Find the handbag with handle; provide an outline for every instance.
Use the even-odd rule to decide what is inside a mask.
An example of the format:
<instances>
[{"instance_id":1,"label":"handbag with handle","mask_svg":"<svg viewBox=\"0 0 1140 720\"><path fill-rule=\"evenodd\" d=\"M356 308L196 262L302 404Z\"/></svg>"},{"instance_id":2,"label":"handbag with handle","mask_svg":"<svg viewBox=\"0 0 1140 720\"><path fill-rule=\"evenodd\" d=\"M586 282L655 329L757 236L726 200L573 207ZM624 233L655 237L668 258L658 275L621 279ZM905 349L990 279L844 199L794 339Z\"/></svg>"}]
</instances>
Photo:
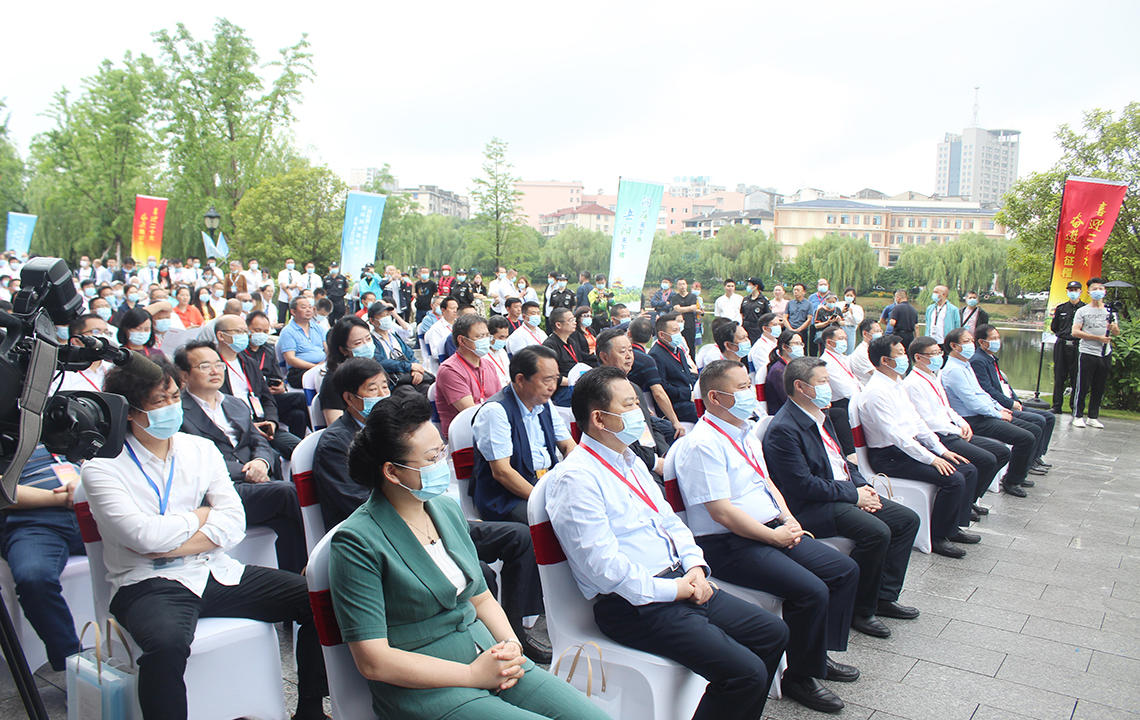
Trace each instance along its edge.
<instances>
[{"instance_id":1,"label":"handbag with handle","mask_svg":"<svg viewBox=\"0 0 1140 720\"><path fill-rule=\"evenodd\" d=\"M112 619L107 619L107 644L108 656L104 658L99 626L96 622L86 622L80 635L80 643L90 627L95 631L95 646L69 657L66 666L66 682L68 702L68 720L141 720L142 716L137 693L137 670L133 658L133 653L119 625ZM128 657L127 662L114 658L112 650L112 628L118 634Z\"/></svg>"},{"instance_id":2,"label":"handbag with handle","mask_svg":"<svg viewBox=\"0 0 1140 720\"><path fill-rule=\"evenodd\" d=\"M607 685L604 668L602 664L601 650L598 644L592 641L588 641L583 643L569 647L562 653L553 668L552 674L557 677L563 660L569 652L575 651L566 678L566 682L571 682L583 653L586 652L586 667L587 671L586 694L588 698L592 695L593 685L593 665L589 653L585 651L587 646L592 646L597 653L601 684L600 693L605 693Z\"/></svg>"}]
</instances>

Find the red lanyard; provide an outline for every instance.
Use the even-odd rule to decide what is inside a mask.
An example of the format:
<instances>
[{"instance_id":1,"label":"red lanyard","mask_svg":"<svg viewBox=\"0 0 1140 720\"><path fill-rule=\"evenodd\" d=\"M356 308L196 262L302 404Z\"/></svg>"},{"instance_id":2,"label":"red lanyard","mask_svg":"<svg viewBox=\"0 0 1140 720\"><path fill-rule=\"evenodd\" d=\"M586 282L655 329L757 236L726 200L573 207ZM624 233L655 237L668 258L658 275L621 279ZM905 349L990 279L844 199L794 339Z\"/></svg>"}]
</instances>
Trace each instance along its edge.
<instances>
[{"instance_id":1,"label":"red lanyard","mask_svg":"<svg viewBox=\"0 0 1140 720\"><path fill-rule=\"evenodd\" d=\"M534 338L537 343L542 344L538 337L532 329L530 325L529 321L521 326Z\"/></svg>"},{"instance_id":2,"label":"red lanyard","mask_svg":"<svg viewBox=\"0 0 1140 720\"><path fill-rule=\"evenodd\" d=\"M631 483L627 479L590 447L586 445L580 446L593 456L623 482L629 489L649 506L655 512L659 512L656 506L646 492L642 490L639 484Z\"/></svg>"},{"instance_id":3,"label":"red lanyard","mask_svg":"<svg viewBox=\"0 0 1140 720\"><path fill-rule=\"evenodd\" d=\"M578 361L575 350L570 346L569 342L564 342L563 344L567 351L568 351L576 364Z\"/></svg>"},{"instance_id":4,"label":"red lanyard","mask_svg":"<svg viewBox=\"0 0 1140 720\"><path fill-rule=\"evenodd\" d=\"M722 429L716 424L712 422L707 422L712 428L724 436L737 451L755 471L762 479L766 480L766 475L760 465L748 455L746 451Z\"/></svg>"},{"instance_id":5,"label":"red lanyard","mask_svg":"<svg viewBox=\"0 0 1140 720\"><path fill-rule=\"evenodd\" d=\"M853 374L846 366L838 356L829 349L826 352L830 354L847 374L851 377L851 379L855 380L855 376Z\"/></svg>"},{"instance_id":6,"label":"red lanyard","mask_svg":"<svg viewBox=\"0 0 1140 720\"><path fill-rule=\"evenodd\" d=\"M937 389L933 383L920 371L916 374L928 384L938 397L941 404L948 407L947 400L943 396Z\"/></svg>"},{"instance_id":7,"label":"red lanyard","mask_svg":"<svg viewBox=\"0 0 1140 720\"><path fill-rule=\"evenodd\" d=\"M677 360L678 363L682 365L683 368L687 369L688 367L687 363L685 362L683 353L678 349L676 354L673 349L667 346L666 349L673 358Z\"/></svg>"},{"instance_id":8,"label":"red lanyard","mask_svg":"<svg viewBox=\"0 0 1140 720\"><path fill-rule=\"evenodd\" d=\"M232 372L237 376L241 376L245 380L250 396L253 396L252 386L248 377L244 372L240 372L234 368L223 358L223 362L231 372ZM240 360L239 365L240 367Z\"/></svg>"},{"instance_id":9,"label":"red lanyard","mask_svg":"<svg viewBox=\"0 0 1140 720\"><path fill-rule=\"evenodd\" d=\"M839 445L830 435L824 426L820 426L821 435L825 444L829 450L834 451L841 461L842 462L847 479L850 480L850 473L846 465L846 461Z\"/></svg>"},{"instance_id":10,"label":"red lanyard","mask_svg":"<svg viewBox=\"0 0 1140 720\"><path fill-rule=\"evenodd\" d=\"M1004 376L999 367L997 357L994 358L995 369L999 377L999 379L1007 385L1009 385L1008 379Z\"/></svg>"},{"instance_id":11,"label":"red lanyard","mask_svg":"<svg viewBox=\"0 0 1140 720\"><path fill-rule=\"evenodd\" d=\"M501 374L505 375L506 371L492 353L489 353L486 357L492 361L498 369Z\"/></svg>"},{"instance_id":12,"label":"red lanyard","mask_svg":"<svg viewBox=\"0 0 1140 720\"><path fill-rule=\"evenodd\" d=\"M479 390L479 396L475 404L482 404L486 397L484 387L481 376L482 372L482 368L473 368L467 360L460 355L460 360L476 384Z\"/></svg>"},{"instance_id":13,"label":"red lanyard","mask_svg":"<svg viewBox=\"0 0 1140 720\"><path fill-rule=\"evenodd\" d=\"M79 375L85 380L94 388L96 392L101 392L101 388L94 383L83 371L79 371Z\"/></svg>"}]
</instances>

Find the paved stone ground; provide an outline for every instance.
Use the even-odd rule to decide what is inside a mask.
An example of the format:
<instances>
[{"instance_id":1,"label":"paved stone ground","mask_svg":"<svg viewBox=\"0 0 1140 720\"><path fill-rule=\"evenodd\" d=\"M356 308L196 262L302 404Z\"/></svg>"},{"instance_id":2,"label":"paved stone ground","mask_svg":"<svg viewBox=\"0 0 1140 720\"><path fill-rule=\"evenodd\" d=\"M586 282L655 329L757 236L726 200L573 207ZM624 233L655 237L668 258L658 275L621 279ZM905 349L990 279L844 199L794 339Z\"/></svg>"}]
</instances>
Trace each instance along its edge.
<instances>
[{"instance_id":1,"label":"paved stone ground","mask_svg":"<svg viewBox=\"0 0 1140 720\"><path fill-rule=\"evenodd\" d=\"M883 620L894 630L891 639L879 640L853 632L848 652L835 654L836 659L860 667L864 676L854 684L831 684L848 705L837 717L882 720L1025 720L1095 720L1138 717L1140 710L1140 530L1136 523L1140 508L1140 423L1108 419L1106 430L1072 429L1064 415L1059 420L1049 461L1056 467L1023 499L987 496L983 503L993 505L992 513L974 528L984 539L961 561L913 553L902 599L923 611L916 621ZM46 707L52 719L67 717L63 675L44 668L37 676ZM15 720L25 716L6 666L0 663L0 720ZM782 720L825 717L786 700L769 702L764 717ZM295 678L290 669L285 676L290 708L295 704Z\"/></svg>"}]
</instances>

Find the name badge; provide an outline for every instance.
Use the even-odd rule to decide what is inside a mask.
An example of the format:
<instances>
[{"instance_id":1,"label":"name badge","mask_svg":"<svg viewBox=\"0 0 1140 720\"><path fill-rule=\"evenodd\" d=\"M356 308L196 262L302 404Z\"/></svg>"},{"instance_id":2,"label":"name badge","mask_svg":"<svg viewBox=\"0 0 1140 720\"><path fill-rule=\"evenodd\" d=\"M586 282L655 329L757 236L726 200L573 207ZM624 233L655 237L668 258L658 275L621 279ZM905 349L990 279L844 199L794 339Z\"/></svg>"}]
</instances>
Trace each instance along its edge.
<instances>
[{"instance_id":1,"label":"name badge","mask_svg":"<svg viewBox=\"0 0 1140 720\"><path fill-rule=\"evenodd\" d=\"M51 466L52 470L59 482L61 486L67 486L70 482L79 480L79 475L76 471L76 467L69 463L59 463Z\"/></svg>"},{"instance_id":2,"label":"name badge","mask_svg":"<svg viewBox=\"0 0 1140 720\"><path fill-rule=\"evenodd\" d=\"M248 397L255 418L260 419L265 417L262 404L259 398L251 394Z\"/></svg>"}]
</instances>

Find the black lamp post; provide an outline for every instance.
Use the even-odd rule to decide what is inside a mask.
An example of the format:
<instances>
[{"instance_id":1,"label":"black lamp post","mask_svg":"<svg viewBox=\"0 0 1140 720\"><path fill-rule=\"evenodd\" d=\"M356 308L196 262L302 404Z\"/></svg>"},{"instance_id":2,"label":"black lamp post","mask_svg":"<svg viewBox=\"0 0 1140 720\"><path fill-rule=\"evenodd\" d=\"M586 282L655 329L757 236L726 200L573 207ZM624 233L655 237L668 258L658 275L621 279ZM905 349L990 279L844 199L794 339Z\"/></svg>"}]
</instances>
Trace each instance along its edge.
<instances>
[{"instance_id":1,"label":"black lamp post","mask_svg":"<svg viewBox=\"0 0 1140 720\"><path fill-rule=\"evenodd\" d=\"M204 224L210 235L212 241L216 241L217 231L220 226L221 217L212 204L204 216Z\"/></svg>"}]
</instances>

